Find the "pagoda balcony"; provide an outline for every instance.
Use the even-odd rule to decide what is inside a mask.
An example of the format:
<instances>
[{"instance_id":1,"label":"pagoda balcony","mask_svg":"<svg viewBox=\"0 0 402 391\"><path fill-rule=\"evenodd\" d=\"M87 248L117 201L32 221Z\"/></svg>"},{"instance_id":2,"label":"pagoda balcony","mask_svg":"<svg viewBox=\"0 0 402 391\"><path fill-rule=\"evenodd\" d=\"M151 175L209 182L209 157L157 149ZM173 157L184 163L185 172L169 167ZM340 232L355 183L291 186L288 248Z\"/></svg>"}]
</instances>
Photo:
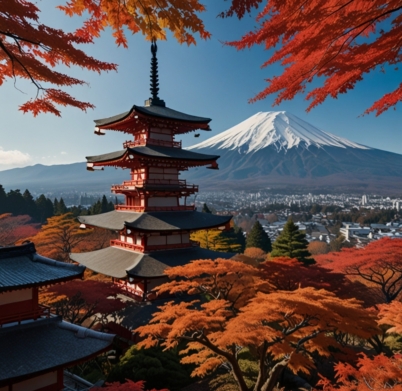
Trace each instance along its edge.
<instances>
[{"instance_id":1,"label":"pagoda balcony","mask_svg":"<svg viewBox=\"0 0 402 391\"><path fill-rule=\"evenodd\" d=\"M141 206L118 205L117 205L115 205L115 210L123 211L142 212L147 212L168 211L194 211L195 209L195 205L191 205L169 206L155 206L151 207Z\"/></svg>"},{"instance_id":2,"label":"pagoda balcony","mask_svg":"<svg viewBox=\"0 0 402 391\"><path fill-rule=\"evenodd\" d=\"M178 148L182 148L182 142L180 141L170 141L151 138L146 139L130 141L127 141L123 143L123 148L132 148L138 146L144 146L148 144L153 145L169 147Z\"/></svg>"},{"instance_id":3,"label":"pagoda balcony","mask_svg":"<svg viewBox=\"0 0 402 391\"><path fill-rule=\"evenodd\" d=\"M144 252L144 246L130 243L118 240L119 239L115 239L110 241L111 246L119 247L131 250L140 252Z\"/></svg>"},{"instance_id":4,"label":"pagoda balcony","mask_svg":"<svg viewBox=\"0 0 402 391\"><path fill-rule=\"evenodd\" d=\"M0 327L6 324L11 323L16 323L21 324L22 321L29 320L36 320L40 318L49 318L51 315L50 311L50 307L42 305L38 305L36 309L30 311L26 311L12 314L8 314L4 316L0 316Z\"/></svg>"},{"instance_id":5,"label":"pagoda balcony","mask_svg":"<svg viewBox=\"0 0 402 391\"><path fill-rule=\"evenodd\" d=\"M124 181L122 185L112 185L111 189L113 193L114 192L120 192L133 190L143 188L149 186L154 188L157 187L162 189L167 188L166 190L171 190L171 188L176 188L180 191L194 192L198 192L198 185L188 184L187 185L186 180L170 179L148 179L144 180L142 179L139 180Z\"/></svg>"}]
</instances>

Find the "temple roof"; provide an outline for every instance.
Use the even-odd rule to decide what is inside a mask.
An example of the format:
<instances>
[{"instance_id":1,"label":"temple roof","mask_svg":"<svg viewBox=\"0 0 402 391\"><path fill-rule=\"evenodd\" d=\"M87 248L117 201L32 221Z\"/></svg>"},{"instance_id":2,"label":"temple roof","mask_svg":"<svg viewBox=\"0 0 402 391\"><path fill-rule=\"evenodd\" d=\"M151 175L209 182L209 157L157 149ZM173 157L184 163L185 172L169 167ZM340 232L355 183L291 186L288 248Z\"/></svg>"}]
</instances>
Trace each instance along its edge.
<instances>
[{"instance_id":1,"label":"temple roof","mask_svg":"<svg viewBox=\"0 0 402 391\"><path fill-rule=\"evenodd\" d=\"M146 231L150 232L157 231L165 231L196 230L219 227L225 225L231 220L232 216L221 216L194 211L155 212L133 212L117 211L113 211L97 215L83 216L79 216L78 219L81 223L93 226L117 231L121 230L125 227L140 231Z\"/></svg>"},{"instance_id":2,"label":"temple roof","mask_svg":"<svg viewBox=\"0 0 402 391\"><path fill-rule=\"evenodd\" d=\"M150 145L148 146L140 146L96 156L92 156L86 157L88 163L99 163L113 161L121 159L126 155L134 154L135 156L144 157L166 159L201 161L209 161L218 159L220 155L209 155L190 151L179 148L166 147L160 146Z\"/></svg>"},{"instance_id":3,"label":"temple roof","mask_svg":"<svg viewBox=\"0 0 402 391\"><path fill-rule=\"evenodd\" d=\"M54 318L36 320L16 326L0 328L0 387L13 380L20 380L61 368L67 367L98 354L108 348L114 339L114 335L102 333L62 321L60 317L52 317Z\"/></svg>"},{"instance_id":4,"label":"temple roof","mask_svg":"<svg viewBox=\"0 0 402 391\"><path fill-rule=\"evenodd\" d=\"M198 247L182 249L176 249L151 252L147 254L131 251L116 247L108 247L108 248L86 253L74 253L69 255L72 260L81 264L96 272L117 278L124 278L128 276L134 277L149 278L162 277L166 269L170 267L185 265L192 260L205 259L230 258L235 254L214 251Z\"/></svg>"},{"instance_id":5,"label":"temple roof","mask_svg":"<svg viewBox=\"0 0 402 391\"><path fill-rule=\"evenodd\" d=\"M96 126L100 127L104 127L111 126L115 123L120 122L128 118L135 113L139 113L151 117L155 117L172 120L188 122L193 123L203 123L207 124L212 120L209 118L195 116L183 113L166 107L153 105L149 106L138 106L134 105L129 111L110 117L102 119L94 120Z\"/></svg>"},{"instance_id":6,"label":"temple roof","mask_svg":"<svg viewBox=\"0 0 402 391\"><path fill-rule=\"evenodd\" d=\"M42 256L36 253L35 247L33 243L29 243L20 246L0 247L0 292L14 289L18 289L36 286L46 285L78 278L83 275L85 268L80 266L59 262Z\"/></svg>"}]
</instances>

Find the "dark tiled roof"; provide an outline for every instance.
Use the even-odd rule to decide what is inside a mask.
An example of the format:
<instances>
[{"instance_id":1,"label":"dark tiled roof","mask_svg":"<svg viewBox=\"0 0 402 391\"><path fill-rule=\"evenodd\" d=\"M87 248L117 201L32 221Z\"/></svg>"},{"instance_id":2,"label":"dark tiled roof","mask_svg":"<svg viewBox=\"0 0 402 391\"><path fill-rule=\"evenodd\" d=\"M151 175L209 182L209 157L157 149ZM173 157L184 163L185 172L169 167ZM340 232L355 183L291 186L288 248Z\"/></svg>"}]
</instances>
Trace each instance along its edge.
<instances>
[{"instance_id":1,"label":"dark tiled roof","mask_svg":"<svg viewBox=\"0 0 402 391\"><path fill-rule=\"evenodd\" d=\"M4 247L0 248L0 292L8 290L42 285L79 278L84 272L85 268L80 266L64 263L49 259L37 254L33 243L29 243L21 246Z\"/></svg>"},{"instance_id":2,"label":"dark tiled roof","mask_svg":"<svg viewBox=\"0 0 402 391\"><path fill-rule=\"evenodd\" d=\"M200 123L208 123L212 120L208 118L190 115L171 109L167 107L157 106L138 106L134 105L129 111L111 117L100 119L94 121L97 126L109 125L122 120L129 116L129 115L135 111L152 117L157 117L187 122Z\"/></svg>"},{"instance_id":3,"label":"dark tiled roof","mask_svg":"<svg viewBox=\"0 0 402 391\"><path fill-rule=\"evenodd\" d=\"M231 216L220 216L206 213L191 211L155 212L146 212L142 213L117 211L113 211L102 214L89 216L79 216L78 220L82 223L92 226L104 228L112 230L121 230L125 226L132 229L143 231L164 231L187 230L197 230L217 227L222 226L230 221Z\"/></svg>"},{"instance_id":4,"label":"dark tiled roof","mask_svg":"<svg viewBox=\"0 0 402 391\"><path fill-rule=\"evenodd\" d=\"M213 161L218 159L220 155L210 155L198 153L179 148L167 147L150 145L148 146L139 146L125 150L118 151L96 156L90 156L86 157L88 163L99 163L121 159L126 153L141 156L164 159L175 160L207 161Z\"/></svg>"},{"instance_id":5,"label":"dark tiled roof","mask_svg":"<svg viewBox=\"0 0 402 391\"><path fill-rule=\"evenodd\" d=\"M131 251L116 247L109 247L104 249L85 253L74 253L70 255L71 259L83 265L96 272L117 278L123 278L128 276L137 277L162 277L166 269L170 267L185 265L192 260L203 259L230 258L235 254L219 252L197 247L183 249L159 251L155 251L147 254Z\"/></svg>"},{"instance_id":6,"label":"dark tiled roof","mask_svg":"<svg viewBox=\"0 0 402 391\"><path fill-rule=\"evenodd\" d=\"M11 380L27 377L61 367L66 367L97 354L109 347L114 339L114 335L101 333L62 321L58 318L54 318L37 320L18 326L0 328L0 387Z\"/></svg>"}]
</instances>

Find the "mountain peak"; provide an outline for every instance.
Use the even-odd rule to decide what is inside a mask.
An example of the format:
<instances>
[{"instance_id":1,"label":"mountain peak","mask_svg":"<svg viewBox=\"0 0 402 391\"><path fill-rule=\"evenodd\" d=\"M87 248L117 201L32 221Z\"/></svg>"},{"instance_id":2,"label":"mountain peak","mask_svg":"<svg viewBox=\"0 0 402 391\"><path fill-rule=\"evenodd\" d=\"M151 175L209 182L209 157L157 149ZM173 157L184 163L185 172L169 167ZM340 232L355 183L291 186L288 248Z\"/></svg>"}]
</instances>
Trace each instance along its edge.
<instances>
[{"instance_id":1,"label":"mountain peak","mask_svg":"<svg viewBox=\"0 0 402 391\"><path fill-rule=\"evenodd\" d=\"M294 115L285 111L259 112L233 127L205 141L189 147L188 149L194 149L211 148L235 150L242 154L253 153L269 146L274 146L278 152L282 150L288 150L292 148L306 148L313 146L320 148L326 146L345 148L370 149L370 148L350 141L319 129Z\"/></svg>"}]
</instances>

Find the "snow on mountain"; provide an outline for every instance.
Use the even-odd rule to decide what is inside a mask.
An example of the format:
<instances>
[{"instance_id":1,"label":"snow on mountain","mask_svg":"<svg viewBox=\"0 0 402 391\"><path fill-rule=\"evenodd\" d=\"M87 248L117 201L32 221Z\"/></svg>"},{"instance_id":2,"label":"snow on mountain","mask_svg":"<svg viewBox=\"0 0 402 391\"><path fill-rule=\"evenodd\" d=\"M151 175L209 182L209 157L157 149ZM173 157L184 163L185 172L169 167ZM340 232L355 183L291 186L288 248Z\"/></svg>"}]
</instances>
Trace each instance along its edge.
<instances>
[{"instance_id":1,"label":"snow on mountain","mask_svg":"<svg viewBox=\"0 0 402 391\"><path fill-rule=\"evenodd\" d=\"M231 128L205 141L189 147L188 149L197 149L210 148L236 150L241 154L246 154L253 153L269 146L274 146L278 152L282 150L285 152L293 147L300 148L307 148L310 146L315 146L319 148L326 146L344 148L371 149L365 146L334 135L319 129L297 117L284 111L277 112L260 112Z\"/></svg>"}]
</instances>

